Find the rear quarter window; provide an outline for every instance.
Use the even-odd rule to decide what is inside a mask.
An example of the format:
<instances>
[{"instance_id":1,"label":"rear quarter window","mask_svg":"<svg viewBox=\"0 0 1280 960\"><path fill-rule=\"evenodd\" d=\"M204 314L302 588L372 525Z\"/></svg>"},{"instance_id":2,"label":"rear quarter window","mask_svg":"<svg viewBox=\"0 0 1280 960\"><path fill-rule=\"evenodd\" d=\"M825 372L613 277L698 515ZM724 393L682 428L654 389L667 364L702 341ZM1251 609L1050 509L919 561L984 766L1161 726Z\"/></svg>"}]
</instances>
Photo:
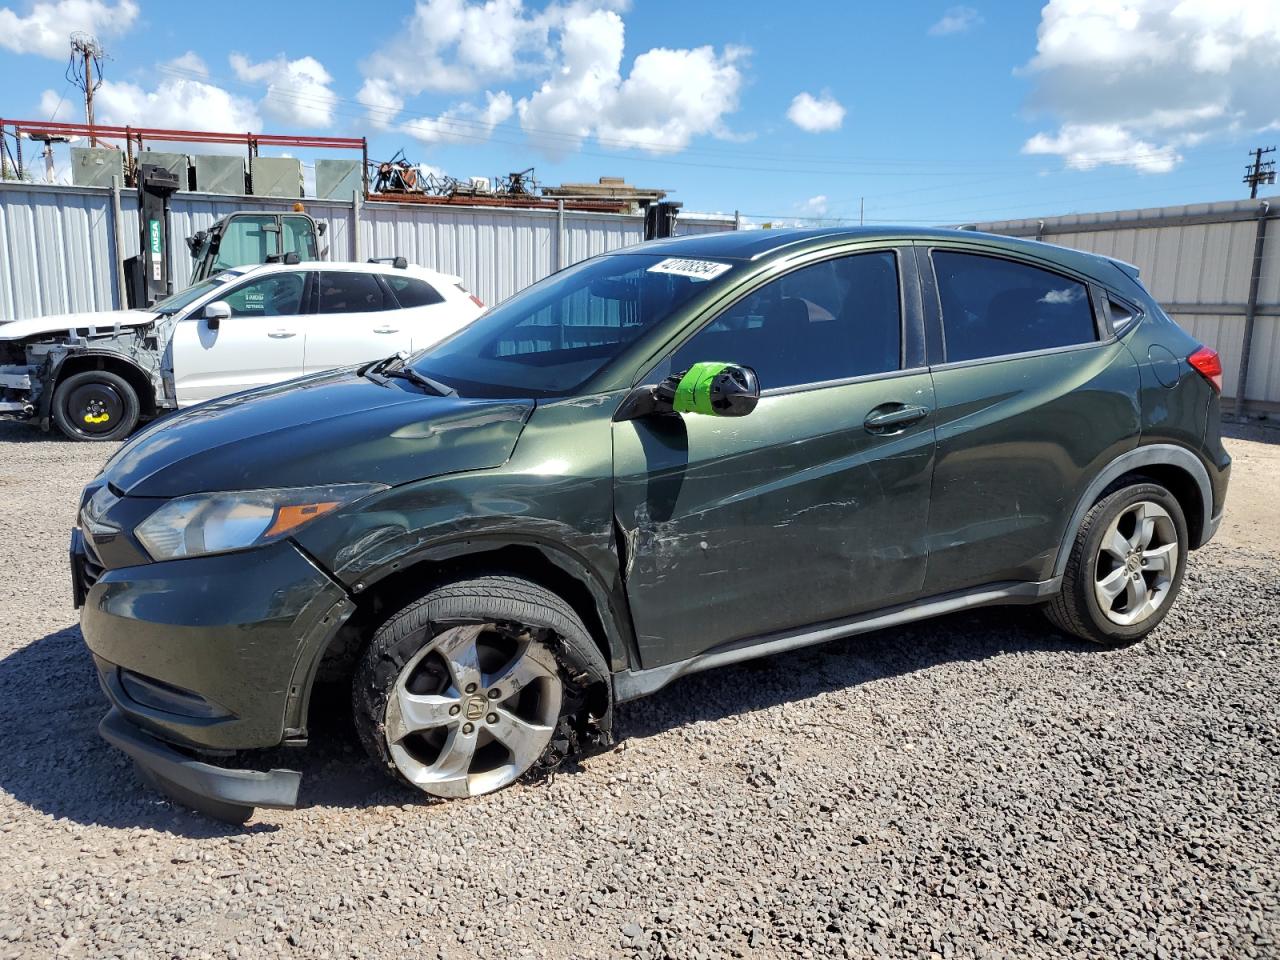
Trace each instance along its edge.
<instances>
[{"instance_id":1,"label":"rear quarter window","mask_svg":"<svg viewBox=\"0 0 1280 960\"><path fill-rule=\"evenodd\" d=\"M420 279L410 277L391 275L384 275L384 279L392 290L397 301L402 308L408 308L433 305L444 301L444 297L431 285Z\"/></svg>"},{"instance_id":2,"label":"rear quarter window","mask_svg":"<svg viewBox=\"0 0 1280 960\"><path fill-rule=\"evenodd\" d=\"M977 254L933 250L932 257L938 287L947 362L958 362L1084 344L1098 340L1094 315L1087 285L1066 276L1021 262Z\"/></svg>"}]
</instances>

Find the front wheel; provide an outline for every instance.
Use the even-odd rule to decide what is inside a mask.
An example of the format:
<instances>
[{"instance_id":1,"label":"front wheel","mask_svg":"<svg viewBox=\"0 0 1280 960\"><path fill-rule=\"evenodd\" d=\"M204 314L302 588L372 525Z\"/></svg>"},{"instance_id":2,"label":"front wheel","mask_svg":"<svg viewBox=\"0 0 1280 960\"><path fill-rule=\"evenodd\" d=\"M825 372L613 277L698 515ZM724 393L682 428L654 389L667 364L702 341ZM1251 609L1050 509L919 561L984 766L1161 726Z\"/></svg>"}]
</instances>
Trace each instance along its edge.
<instances>
[{"instance_id":1,"label":"front wheel","mask_svg":"<svg viewBox=\"0 0 1280 960\"><path fill-rule=\"evenodd\" d=\"M61 431L70 439L84 441L110 441L121 440L128 436L138 424L141 406L136 391L125 379L112 372L95 370L76 373L57 383L52 402L53 419Z\"/></svg>"},{"instance_id":2,"label":"front wheel","mask_svg":"<svg viewBox=\"0 0 1280 960\"><path fill-rule=\"evenodd\" d=\"M1141 482L1111 490L1087 513L1073 542L1060 593L1045 608L1050 620L1066 632L1099 643L1116 645L1137 641L1153 630L1166 616L1180 589L1188 547L1186 521L1179 503L1167 489L1155 483Z\"/></svg>"},{"instance_id":3,"label":"front wheel","mask_svg":"<svg viewBox=\"0 0 1280 960\"><path fill-rule=\"evenodd\" d=\"M532 772L555 764L575 747L583 711L591 712L586 689L607 680L607 666L579 617L562 599L541 587L513 577L492 576L440 586L390 618L373 637L355 672L353 691L356 726L368 752L402 780L433 796L451 798L475 796L495 791Z\"/></svg>"}]
</instances>

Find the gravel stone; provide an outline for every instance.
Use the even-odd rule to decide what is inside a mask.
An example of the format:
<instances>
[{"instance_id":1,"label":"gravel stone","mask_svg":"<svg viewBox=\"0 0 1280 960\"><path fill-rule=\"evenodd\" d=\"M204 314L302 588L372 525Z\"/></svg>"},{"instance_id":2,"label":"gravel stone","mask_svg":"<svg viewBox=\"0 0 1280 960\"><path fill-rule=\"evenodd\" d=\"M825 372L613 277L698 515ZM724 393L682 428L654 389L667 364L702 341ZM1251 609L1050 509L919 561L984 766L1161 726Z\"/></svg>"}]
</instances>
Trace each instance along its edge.
<instances>
[{"instance_id":1,"label":"gravel stone","mask_svg":"<svg viewBox=\"0 0 1280 960\"><path fill-rule=\"evenodd\" d=\"M618 709L619 746L541 781L471 801L431 803L372 770L358 747L341 688L316 694L311 747L266 758L305 772L299 811L260 811L244 829L211 822L171 804L139 783L128 760L95 735L104 707L70 602L65 549L79 490L114 448L56 441L26 427L0 425L0 731L0 957L314 957L633 957L1198 958L1280 956L1280 581L1280 522L1273 490L1280 463L1276 433L1228 441L1236 462L1229 516L1218 540L1192 556L1182 597L1159 631L1130 649L1104 650L1056 634L1034 609L980 610L686 678L655 696Z\"/></svg>"}]
</instances>

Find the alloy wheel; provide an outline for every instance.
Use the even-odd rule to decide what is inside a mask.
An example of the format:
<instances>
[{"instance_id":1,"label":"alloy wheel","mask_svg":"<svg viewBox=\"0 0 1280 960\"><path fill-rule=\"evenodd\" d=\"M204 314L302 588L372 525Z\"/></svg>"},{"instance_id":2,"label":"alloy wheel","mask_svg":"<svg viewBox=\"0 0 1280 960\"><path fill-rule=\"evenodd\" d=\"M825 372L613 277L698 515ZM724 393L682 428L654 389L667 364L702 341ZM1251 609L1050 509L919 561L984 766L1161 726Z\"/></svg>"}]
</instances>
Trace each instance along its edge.
<instances>
[{"instance_id":1,"label":"alloy wheel","mask_svg":"<svg viewBox=\"0 0 1280 960\"><path fill-rule=\"evenodd\" d=\"M499 789L523 775L546 751L558 721L563 694L558 665L552 653L526 630L491 623L451 627L438 634L402 667L386 706L385 734L391 757L402 775L425 792L442 797L472 797Z\"/></svg>"},{"instance_id":2,"label":"alloy wheel","mask_svg":"<svg viewBox=\"0 0 1280 960\"><path fill-rule=\"evenodd\" d=\"M1105 532L1096 558L1094 591L1098 605L1106 617L1117 625L1130 626L1140 623L1156 613L1167 599L1180 561L1176 527L1170 515L1160 504L1144 500L1129 505L1112 521Z\"/></svg>"}]
</instances>

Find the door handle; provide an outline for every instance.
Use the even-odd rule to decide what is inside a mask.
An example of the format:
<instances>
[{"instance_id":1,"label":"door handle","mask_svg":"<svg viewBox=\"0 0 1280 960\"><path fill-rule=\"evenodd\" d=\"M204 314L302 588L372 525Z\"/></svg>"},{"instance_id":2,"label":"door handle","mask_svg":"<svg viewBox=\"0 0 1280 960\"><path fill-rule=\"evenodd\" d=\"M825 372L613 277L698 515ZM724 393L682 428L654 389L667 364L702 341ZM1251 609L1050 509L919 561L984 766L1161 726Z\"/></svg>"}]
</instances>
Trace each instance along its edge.
<instances>
[{"instance_id":1,"label":"door handle","mask_svg":"<svg viewBox=\"0 0 1280 960\"><path fill-rule=\"evenodd\" d=\"M392 334L398 332L398 328L393 328L385 326L374 328L372 332L379 334Z\"/></svg>"},{"instance_id":2,"label":"door handle","mask_svg":"<svg viewBox=\"0 0 1280 960\"><path fill-rule=\"evenodd\" d=\"M864 427L868 432L880 434L897 432L904 428L925 418L930 412L928 408L918 405L895 403L887 403L874 408L864 421Z\"/></svg>"},{"instance_id":3,"label":"door handle","mask_svg":"<svg viewBox=\"0 0 1280 960\"><path fill-rule=\"evenodd\" d=\"M280 328L269 332L268 336L272 338L280 339L289 338L295 336L297 331Z\"/></svg>"}]
</instances>

